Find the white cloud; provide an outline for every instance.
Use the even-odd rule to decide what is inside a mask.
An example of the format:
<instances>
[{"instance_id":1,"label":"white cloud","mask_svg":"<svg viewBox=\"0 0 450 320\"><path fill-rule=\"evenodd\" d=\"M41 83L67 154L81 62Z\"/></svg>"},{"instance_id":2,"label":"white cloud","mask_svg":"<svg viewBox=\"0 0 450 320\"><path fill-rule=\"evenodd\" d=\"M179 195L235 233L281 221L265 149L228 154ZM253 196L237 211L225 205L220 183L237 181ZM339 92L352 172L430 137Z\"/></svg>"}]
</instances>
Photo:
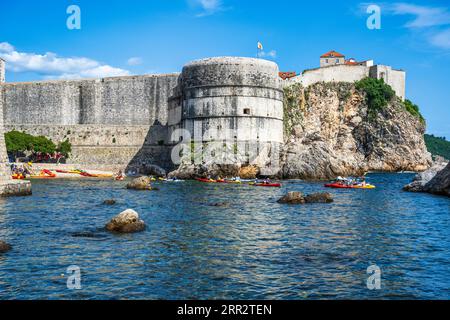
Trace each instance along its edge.
<instances>
[{"instance_id":1,"label":"white cloud","mask_svg":"<svg viewBox=\"0 0 450 320\"><path fill-rule=\"evenodd\" d=\"M435 34L431 36L430 41L434 46L439 47L445 49L450 49L450 29L449 29L442 31Z\"/></svg>"},{"instance_id":2,"label":"white cloud","mask_svg":"<svg viewBox=\"0 0 450 320\"><path fill-rule=\"evenodd\" d=\"M127 60L127 65L132 66L137 66L142 64L143 63L143 59L140 57L132 57Z\"/></svg>"},{"instance_id":3,"label":"white cloud","mask_svg":"<svg viewBox=\"0 0 450 320\"><path fill-rule=\"evenodd\" d=\"M268 52L262 51L263 52L259 53L259 57L264 58L264 57L269 58L275 59L277 56L277 52L274 50L272 50Z\"/></svg>"},{"instance_id":4,"label":"white cloud","mask_svg":"<svg viewBox=\"0 0 450 320\"><path fill-rule=\"evenodd\" d=\"M189 0L189 1L193 6L200 7L202 11L201 13L197 14L197 17L200 17L209 16L221 11L224 11L225 9L224 5L222 0Z\"/></svg>"},{"instance_id":5,"label":"white cloud","mask_svg":"<svg viewBox=\"0 0 450 320\"><path fill-rule=\"evenodd\" d=\"M405 3L396 3L387 6L388 11L389 11L396 15L412 15L414 16L413 20L409 21L405 26L409 28L421 28L437 26L448 25L450 24L450 13L447 8L439 7L433 7L423 6Z\"/></svg>"},{"instance_id":6,"label":"white cloud","mask_svg":"<svg viewBox=\"0 0 450 320\"><path fill-rule=\"evenodd\" d=\"M44 54L40 54L25 52L19 52L10 44L3 41L0 45L0 57L6 61L6 69L15 72L34 72L40 74L46 79L69 79L92 78L98 78L114 76L121 76L130 75L129 71L103 64L95 60L83 57L60 57L54 53L48 52Z\"/></svg>"}]
</instances>

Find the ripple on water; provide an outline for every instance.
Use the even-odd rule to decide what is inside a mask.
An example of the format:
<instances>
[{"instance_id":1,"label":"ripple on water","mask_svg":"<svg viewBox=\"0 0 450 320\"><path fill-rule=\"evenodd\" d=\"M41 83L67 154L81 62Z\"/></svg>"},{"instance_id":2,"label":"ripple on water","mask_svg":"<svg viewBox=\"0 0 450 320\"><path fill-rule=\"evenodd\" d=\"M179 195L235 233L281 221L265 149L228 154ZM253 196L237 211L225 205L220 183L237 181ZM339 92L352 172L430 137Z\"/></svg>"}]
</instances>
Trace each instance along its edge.
<instances>
[{"instance_id":1,"label":"ripple on water","mask_svg":"<svg viewBox=\"0 0 450 320\"><path fill-rule=\"evenodd\" d=\"M286 182L282 189L258 188L246 186L203 184L195 182L159 184L159 192L138 192L124 189L125 183L112 183L108 181L33 181L33 197L0 199L0 237L13 245L13 250L0 257L0 298L31 299L208 299L325 299L330 298L449 299L450 285L450 202L448 198L402 192L401 187L411 180L412 174L370 174L370 181L379 187L375 190L327 190L334 194L335 203L292 206L279 204L275 201L288 191L316 192L324 190L322 183ZM129 235L114 235L104 231L103 227L110 218L126 208L134 208L147 223L147 229L141 233ZM375 263L382 268L382 291L369 291L366 287L366 268ZM82 290L68 291L66 270L69 265L78 265L82 271ZM104 199L117 199L117 205L103 206ZM227 206L210 206L214 203L227 203Z\"/></svg>"}]
</instances>

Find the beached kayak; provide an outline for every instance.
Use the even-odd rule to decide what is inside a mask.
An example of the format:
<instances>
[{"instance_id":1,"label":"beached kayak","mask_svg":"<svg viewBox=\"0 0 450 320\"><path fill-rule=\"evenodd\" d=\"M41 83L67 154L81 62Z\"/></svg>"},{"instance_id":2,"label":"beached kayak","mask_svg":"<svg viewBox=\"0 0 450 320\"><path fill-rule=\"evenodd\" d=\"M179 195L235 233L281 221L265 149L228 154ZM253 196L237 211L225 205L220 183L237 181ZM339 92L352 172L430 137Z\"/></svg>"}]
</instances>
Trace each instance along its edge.
<instances>
[{"instance_id":1,"label":"beached kayak","mask_svg":"<svg viewBox=\"0 0 450 320\"><path fill-rule=\"evenodd\" d=\"M349 185L338 183L331 183L329 184L325 184L324 186L328 188L347 189L375 189L376 187L372 185L368 184L364 186L360 185Z\"/></svg>"}]
</instances>

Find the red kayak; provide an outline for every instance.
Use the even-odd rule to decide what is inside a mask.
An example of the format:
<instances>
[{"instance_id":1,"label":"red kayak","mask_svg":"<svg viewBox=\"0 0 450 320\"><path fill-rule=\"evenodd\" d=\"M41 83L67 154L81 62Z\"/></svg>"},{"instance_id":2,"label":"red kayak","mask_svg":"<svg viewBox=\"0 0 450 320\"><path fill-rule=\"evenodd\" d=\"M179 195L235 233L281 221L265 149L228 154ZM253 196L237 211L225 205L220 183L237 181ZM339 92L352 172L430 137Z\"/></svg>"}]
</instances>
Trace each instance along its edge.
<instances>
[{"instance_id":1,"label":"red kayak","mask_svg":"<svg viewBox=\"0 0 450 320\"><path fill-rule=\"evenodd\" d=\"M196 181L207 183L215 183L218 181L211 179L201 178L197 178Z\"/></svg>"},{"instance_id":2,"label":"red kayak","mask_svg":"<svg viewBox=\"0 0 450 320\"><path fill-rule=\"evenodd\" d=\"M324 186L328 188L338 188L349 189L354 188L350 185L343 184L337 183L333 183L329 184L325 184Z\"/></svg>"},{"instance_id":3,"label":"red kayak","mask_svg":"<svg viewBox=\"0 0 450 320\"><path fill-rule=\"evenodd\" d=\"M282 185L279 183L255 183L257 184L253 184L253 186L262 187L276 187L280 188Z\"/></svg>"}]
</instances>

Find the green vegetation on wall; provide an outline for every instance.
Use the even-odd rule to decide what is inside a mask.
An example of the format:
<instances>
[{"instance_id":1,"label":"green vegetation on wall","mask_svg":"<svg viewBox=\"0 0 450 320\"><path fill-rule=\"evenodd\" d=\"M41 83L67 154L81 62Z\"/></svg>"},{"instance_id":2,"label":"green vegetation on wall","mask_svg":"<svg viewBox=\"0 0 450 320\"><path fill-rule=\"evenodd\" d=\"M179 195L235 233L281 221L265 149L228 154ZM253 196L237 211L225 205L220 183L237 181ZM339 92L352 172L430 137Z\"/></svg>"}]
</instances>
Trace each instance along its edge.
<instances>
[{"instance_id":1,"label":"green vegetation on wall","mask_svg":"<svg viewBox=\"0 0 450 320\"><path fill-rule=\"evenodd\" d=\"M368 108L368 114L369 118L374 118L395 96L395 91L389 85L385 83L383 79L365 78L361 80L356 82L355 81L356 88L366 93L366 96Z\"/></svg>"},{"instance_id":2,"label":"green vegetation on wall","mask_svg":"<svg viewBox=\"0 0 450 320\"><path fill-rule=\"evenodd\" d=\"M443 137L437 137L433 135L431 135L425 134L424 139L425 137L425 142L428 150L433 156L434 157L439 156L443 157L448 160L450 160L450 142L445 139L447 138Z\"/></svg>"},{"instance_id":3,"label":"green vegetation on wall","mask_svg":"<svg viewBox=\"0 0 450 320\"><path fill-rule=\"evenodd\" d=\"M56 152L60 152L64 157L68 158L71 151L71 146L70 141L66 140L58 144L58 148L53 141L43 136L34 136L23 132L15 131L16 130L5 133L5 140L7 152L11 154L16 157L27 152L33 154L39 153L52 155Z\"/></svg>"}]
</instances>

